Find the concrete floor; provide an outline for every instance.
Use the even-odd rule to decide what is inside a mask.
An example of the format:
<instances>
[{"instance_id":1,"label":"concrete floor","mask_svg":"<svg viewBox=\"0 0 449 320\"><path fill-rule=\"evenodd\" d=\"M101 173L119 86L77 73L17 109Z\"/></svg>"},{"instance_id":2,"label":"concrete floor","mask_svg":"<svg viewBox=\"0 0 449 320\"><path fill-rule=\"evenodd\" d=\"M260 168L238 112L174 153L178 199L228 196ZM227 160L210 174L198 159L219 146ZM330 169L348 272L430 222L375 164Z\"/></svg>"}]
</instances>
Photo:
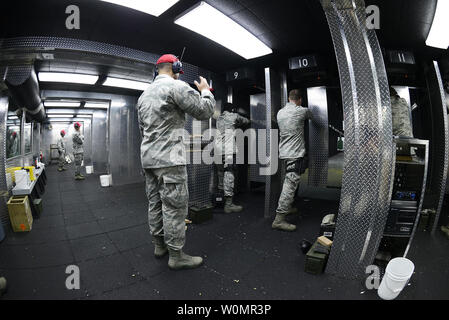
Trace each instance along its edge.
<instances>
[{"instance_id":1,"label":"concrete floor","mask_svg":"<svg viewBox=\"0 0 449 320\"><path fill-rule=\"evenodd\" d=\"M14 233L8 229L6 238L0 245L0 274L8 279L10 291L0 299L232 299L378 299L375 291L364 290L363 281L349 281L326 275L313 276L304 272L305 257L298 249L299 242L303 239L313 240L318 234L320 221L323 216L337 211L338 203L323 201L303 201L299 203L302 214L292 217L293 222L298 223L298 229L294 234L270 230L271 221L263 218L263 194L243 194L237 198L237 202L245 205L243 213L226 215L220 210L216 211L212 220L200 225L188 225L185 252L203 256L206 263L199 269L183 271L170 271L167 266L168 257L157 261L153 256L153 248L147 224L147 206L143 183L101 189L98 175L88 176L86 181L75 181L71 170L59 174L54 166L47 168L48 184L43 200L44 210L41 218L34 223L32 232L24 234ZM415 262L416 272L410 284L401 295L400 299L449 299L449 241L439 233L434 237L419 233L409 256ZM66 290L66 269L70 264L80 267L81 290Z\"/></svg>"}]
</instances>

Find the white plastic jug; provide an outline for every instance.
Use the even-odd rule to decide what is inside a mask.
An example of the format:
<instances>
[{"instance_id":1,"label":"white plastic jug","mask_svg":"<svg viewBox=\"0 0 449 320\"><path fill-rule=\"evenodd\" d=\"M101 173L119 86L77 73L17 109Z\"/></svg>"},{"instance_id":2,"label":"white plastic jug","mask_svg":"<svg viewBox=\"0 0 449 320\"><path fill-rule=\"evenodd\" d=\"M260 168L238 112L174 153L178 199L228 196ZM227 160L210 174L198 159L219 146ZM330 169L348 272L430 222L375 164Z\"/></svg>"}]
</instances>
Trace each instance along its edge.
<instances>
[{"instance_id":1,"label":"white plastic jug","mask_svg":"<svg viewBox=\"0 0 449 320\"><path fill-rule=\"evenodd\" d=\"M379 297L385 300L392 300L396 298L407 284L411 277L414 271L414 264L408 259L400 257L392 259L387 266L385 274L379 287L378 292Z\"/></svg>"},{"instance_id":2,"label":"white plastic jug","mask_svg":"<svg viewBox=\"0 0 449 320\"><path fill-rule=\"evenodd\" d=\"M16 170L15 172L15 176L16 188L19 189L27 189L29 186L31 182L30 179L28 172L25 170Z\"/></svg>"},{"instance_id":3,"label":"white plastic jug","mask_svg":"<svg viewBox=\"0 0 449 320\"><path fill-rule=\"evenodd\" d=\"M109 175L101 175L100 178L100 182L102 187L109 187L110 183L110 180Z\"/></svg>"},{"instance_id":4,"label":"white plastic jug","mask_svg":"<svg viewBox=\"0 0 449 320\"><path fill-rule=\"evenodd\" d=\"M93 170L93 166L88 166L84 167L86 168L86 174L92 174Z\"/></svg>"}]
</instances>

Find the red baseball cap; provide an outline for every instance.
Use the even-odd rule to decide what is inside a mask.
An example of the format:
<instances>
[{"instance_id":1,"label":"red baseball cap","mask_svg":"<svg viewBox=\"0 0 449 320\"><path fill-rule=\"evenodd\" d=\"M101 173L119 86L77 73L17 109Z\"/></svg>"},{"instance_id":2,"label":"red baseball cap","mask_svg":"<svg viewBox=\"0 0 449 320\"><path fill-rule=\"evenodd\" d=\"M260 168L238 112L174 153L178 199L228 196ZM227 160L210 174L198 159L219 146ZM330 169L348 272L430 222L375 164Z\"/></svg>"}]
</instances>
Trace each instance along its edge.
<instances>
[{"instance_id":1,"label":"red baseball cap","mask_svg":"<svg viewBox=\"0 0 449 320\"><path fill-rule=\"evenodd\" d=\"M60 133L65 135L65 130L61 130L61 132Z\"/></svg>"},{"instance_id":2,"label":"red baseball cap","mask_svg":"<svg viewBox=\"0 0 449 320\"><path fill-rule=\"evenodd\" d=\"M164 54L158 59L156 65L160 64L161 63L169 63L174 64L172 63L176 62L180 60L175 56L171 54ZM181 70L180 73L183 74L185 73Z\"/></svg>"},{"instance_id":3,"label":"red baseball cap","mask_svg":"<svg viewBox=\"0 0 449 320\"><path fill-rule=\"evenodd\" d=\"M81 124L78 122L77 121L74 125L74 127L81 127Z\"/></svg>"}]
</instances>

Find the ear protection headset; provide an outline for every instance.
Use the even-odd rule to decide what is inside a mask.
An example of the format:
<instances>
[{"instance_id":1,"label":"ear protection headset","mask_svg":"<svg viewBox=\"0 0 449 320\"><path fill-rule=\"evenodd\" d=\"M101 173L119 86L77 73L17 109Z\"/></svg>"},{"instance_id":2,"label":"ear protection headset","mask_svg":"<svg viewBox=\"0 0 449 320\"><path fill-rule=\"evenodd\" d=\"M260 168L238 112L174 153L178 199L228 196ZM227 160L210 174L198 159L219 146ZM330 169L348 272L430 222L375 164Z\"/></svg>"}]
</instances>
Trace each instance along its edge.
<instances>
[{"instance_id":1,"label":"ear protection headset","mask_svg":"<svg viewBox=\"0 0 449 320\"><path fill-rule=\"evenodd\" d=\"M182 69L182 65L181 61L177 60L178 61L173 62L172 66L172 70L174 74L181 73L182 75L183 71Z\"/></svg>"}]
</instances>

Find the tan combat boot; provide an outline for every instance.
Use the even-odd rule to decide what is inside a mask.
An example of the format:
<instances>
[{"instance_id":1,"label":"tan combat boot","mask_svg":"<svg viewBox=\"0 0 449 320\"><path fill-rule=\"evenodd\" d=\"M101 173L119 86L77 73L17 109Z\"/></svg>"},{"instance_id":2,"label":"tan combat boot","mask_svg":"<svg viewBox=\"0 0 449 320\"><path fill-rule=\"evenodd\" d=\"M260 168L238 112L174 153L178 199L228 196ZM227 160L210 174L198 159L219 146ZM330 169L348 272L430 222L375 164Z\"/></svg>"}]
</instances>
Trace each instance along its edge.
<instances>
[{"instance_id":1,"label":"tan combat boot","mask_svg":"<svg viewBox=\"0 0 449 320\"><path fill-rule=\"evenodd\" d=\"M296 231L296 226L287 222L285 218L287 214L283 214L277 213L275 218L272 224L272 228L275 229L292 232L291 231Z\"/></svg>"},{"instance_id":2,"label":"tan combat boot","mask_svg":"<svg viewBox=\"0 0 449 320\"><path fill-rule=\"evenodd\" d=\"M196 257L185 254L182 250L175 250L168 248L169 254L169 259L168 264L169 268L173 270L190 269L196 268L202 265L203 261L204 260L200 257Z\"/></svg>"},{"instance_id":3,"label":"tan combat boot","mask_svg":"<svg viewBox=\"0 0 449 320\"><path fill-rule=\"evenodd\" d=\"M224 210L225 213L240 212L244 209L243 208L242 206L235 205L233 202L233 198L231 197L225 197L225 201Z\"/></svg>"},{"instance_id":4,"label":"tan combat boot","mask_svg":"<svg viewBox=\"0 0 449 320\"><path fill-rule=\"evenodd\" d=\"M159 259L165 256L168 252L168 250L163 237L157 236L153 236L153 243L155 247L154 254L154 256L158 259Z\"/></svg>"}]
</instances>

